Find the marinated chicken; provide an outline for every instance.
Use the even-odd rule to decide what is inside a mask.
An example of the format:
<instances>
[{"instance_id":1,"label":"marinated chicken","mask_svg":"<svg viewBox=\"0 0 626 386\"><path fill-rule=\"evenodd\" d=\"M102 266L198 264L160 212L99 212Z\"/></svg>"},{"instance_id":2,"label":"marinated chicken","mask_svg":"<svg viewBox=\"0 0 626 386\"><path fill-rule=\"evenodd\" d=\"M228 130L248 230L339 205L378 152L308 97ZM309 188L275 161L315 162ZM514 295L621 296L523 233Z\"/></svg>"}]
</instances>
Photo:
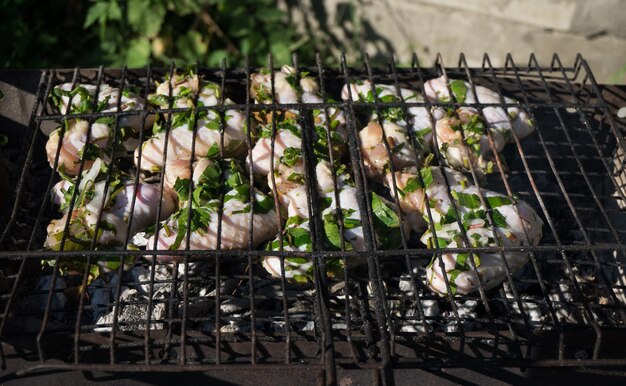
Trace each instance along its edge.
<instances>
[{"instance_id":1,"label":"marinated chicken","mask_svg":"<svg viewBox=\"0 0 626 386\"><path fill-rule=\"evenodd\" d=\"M254 99L256 104L270 104L274 103L281 104L312 103L321 103L322 100L319 94L319 85L316 80L305 72L301 72L299 81L296 80L296 71L292 66L284 65L279 72L274 72L273 86L272 83L272 75L270 71L265 69L261 72L252 74L250 78L251 82L250 91L250 96ZM261 111L255 115L262 122L267 123L271 122L272 113L265 111ZM284 114L278 110L276 114L286 118L297 116L299 112L295 110L290 110Z\"/></svg>"},{"instance_id":2,"label":"marinated chicken","mask_svg":"<svg viewBox=\"0 0 626 386\"><path fill-rule=\"evenodd\" d=\"M76 83L73 87L73 83L65 83L55 86L51 91L51 102L61 114L102 113L118 112L118 102L120 112L137 111L137 114L119 116L118 127L126 127L131 128L138 132L143 123L146 128L151 126L154 119L152 115L148 114L143 122L143 117L139 112L144 110L146 104L143 98L126 88L120 92L119 88L112 87L107 84L101 84L98 93L97 101L93 101L97 89L97 85ZM71 99L71 106L68 111L68 105ZM119 99L121 94L121 102Z\"/></svg>"},{"instance_id":3,"label":"marinated chicken","mask_svg":"<svg viewBox=\"0 0 626 386\"><path fill-rule=\"evenodd\" d=\"M348 250L363 251L367 250L362 224L361 214L358 203L357 191L347 174L340 169L337 174L327 161L321 161L316 167L316 176L318 184L318 191L323 209L321 215L324 228L322 244L325 250ZM283 233L266 246L267 251L286 251L309 252L313 251L308 208L308 197L305 186L297 186L284 194L288 216ZM382 249L393 249L400 246L400 221L391 203L373 192L370 194L375 228L376 245ZM286 279L306 284L311 279L313 272L312 262L309 258L288 256L283 259L277 256L264 256L262 263L264 268L273 276L282 277L281 260L284 260L284 274ZM336 277L340 275L344 266L343 259L326 259L327 276ZM347 260L348 269L365 263L365 259L351 258ZM335 194L335 187L332 176L334 172L337 176L338 202ZM337 215L341 207L341 217ZM340 222L343 228L343 234L341 233Z\"/></svg>"},{"instance_id":4,"label":"marinated chicken","mask_svg":"<svg viewBox=\"0 0 626 386\"><path fill-rule=\"evenodd\" d=\"M445 116L445 110L441 108L435 107L429 110L426 106L406 106L406 113L407 117L405 117L405 110L401 107L397 106L395 107L384 107L380 109L383 121L394 122L400 126L406 127L413 131L413 135L416 145L416 151L418 155L424 155L430 152L430 146L434 124L434 122ZM376 85L375 89L376 95L372 94L372 85L369 80L352 82L349 87L345 84L342 90L342 99L355 101L365 103L372 103L376 102L383 103L424 103L424 99L421 94L413 90L402 88L398 89L393 86L381 84ZM370 117L370 121L378 121L379 119L375 110Z\"/></svg>"},{"instance_id":5,"label":"marinated chicken","mask_svg":"<svg viewBox=\"0 0 626 386\"><path fill-rule=\"evenodd\" d=\"M246 134L245 129L246 124L244 115L237 109L226 110L221 117L220 112L201 108L219 105L222 99L222 91L217 84L204 80L195 73L176 74L168 81L158 84L156 93L149 96L149 101L163 109L172 108L186 108L187 110L174 113L170 119L169 114L163 114L155 123L152 137L147 139L141 146L141 159L138 147L135 152L135 163L144 171L159 172L163 166L164 153L167 162L171 160L190 160L193 152L194 160L204 157L215 157L223 153L225 157L234 157L240 155L245 149ZM223 103L229 105L235 103L226 97Z\"/></svg>"},{"instance_id":6,"label":"marinated chicken","mask_svg":"<svg viewBox=\"0 0 626 386\"><path fill-rule=\"evenodd\" d=\"M275 125L275 133L274 158L279 159L287 148L301 149L302 129L297 119L300 113L294 109L274 122L262 118L263 123L258 134L259 138L253 150L253 160L255 172L265 175L269 173L270 167L271 144ZM330 107L325 110L313 109L312 114L314 126L313 140L315 155L323 159L328 159L328 137L330 137L330 145L335 155L339 155L347 142L347 133L345 116L340 109ZM309 104L322 103L323 99L319 92L319 86L316 80L303 72L300 81L296 83L296 72L294 68L284 65L280 72L276 72L274 76L274 93L277 103L283 104L300 103ZM272 103L272 91L271 74L267 71L251 74L251 83L250 96L259 104L265 104Z\"/></svg>"},{"instance_id":7,"label":"marinated chicken","mask_svg":"<svg viewBox=\"0 0 626 386\"><path fill-rule=\"evenodd\" d=\"M363 161L368 177L376 179L381 179L390 168L389 155L390 153L395 171L403 168L417 165L418 160L415 153L411 147L405 126L400 125L390 121L384 121L382 125L375 121L370 121L365 128L359 132ZM386 140L387 146L384 145Z\"/></svg>"},{"instance_id":8,"label":"marinated chicken","mask_svg":"<svg viewBox=\"0 0 626 386\"><path fill-rule=\"evenodd\" d=\"M449 110L445 117L438 120L435 125L435 140L431 145L437 147L447 166L460 171L469 171L473 169L477 176L482 179L484 175L493 172L494 161L505 144L501 132L492 128L486 129L482 119L476 110L463 108L455 110ZM485 134L485 130L489 130L494 144L495 155L490 146L489 137Z\"/></svg>"},{"instance_id":9,"label":"marinated chicken","mask_svg":"<svg viewBox=\"0 0 626 386\"><path fill-rule=\"evenodd\" d=\"M89 130L89 122L82 120L68 120L65 124L65 131L62 126L51 133L46 144L46 150L48 161L51 167L54 167L58 151L58 158L57 169L60 173L74 176L78 174L80 169L81 158L85 158L83 170L89 170L96 159L101 158L108 159L108 149L111 145L113 139L111 135L112 131L111 127L105 123L93 123ZM86 140L89 133L89 141ZM58 145L61 144L60 150Z\"/></svg>"},{"instance_id":10,"label":"marinated chicken","mask_svg":"<svg viewBox=\"0 0 626 386\"><path fill-rule=\"evenodd\" d=\"M501 104L500 94L490 89L482 86L472 86L469 82L449 79L447 83L444 77L441 77L427 81L424 86L425 92L428 98L434 102L457 102L463 104L471 104L475 103L488 104ZM512 106L505 109L500 107L490 106L486 106L482 108L482 114L487 127L500 133L500 136L505 144L513 141L513 129L520 140L530 135L534 130L533 121L529 114L520 107ZM509 104L519 104L516 100L507 97L503 97L504 103ZM476 115L477 109L473 107L463 107L464 110L468 110ZM449 96L451 91L453 99Z\"/></svg>"},{"instance_id":11,"label":"marinated chicken","mask_svg":"<svg viewBox=\"0 0 626 386\"><path fill-rule=\"evenodd\" d=\"M495 246L511 246L538 245L541 238L543 221L526 202L470 185L469 181L460 173L445 168L446 178L436 167L426 167L418 171L405 171L397 172L395 177L401 205L404 210L416 212L424 217L424 225L429 222L427 204L434 223L421 237L421 241L430 248L435 248L435 239L432 231L434 227L439 248ZM469 254L453 253L445 253L442 258L445 263L445 270L452 292L460 294L468 294L478 289L479 279L486 290L493 288L505 279L505 263L499 253L474 255L476 270L471 267ZM442 294L447 293L445 282L438 259L434 258L427 268L427 286L435 292ZM520 252L505 252L504 257L512 273L527 262L527 254ZM480 199L481 192L489 208L483 206ZM463 236L464 230L471 245L467 245ZM493 232L494 227L498 239L494 239ZM392 176L387 175L388 186ZM459 226L459 220L463 226L463 232ZM493 222L488 218L489 211Z\"/></svg>"},{"instance_id":12,"label":"marinated chicken","mask_svg":"<svg viewBox=\"0 0 626 386\"><path fill-rule=\"evenodd\" d=\"M220 163L207 160L200 160L194 166L192 177L193 183L192 200L190 205L189 198L189 172L177 180L174 187L181 203L180 208L159 227L158 235L153 235L148 239L147 248L161 250L183 250L187 248L187 237L189 237L189 250L231 250L253 248L275 236L278 232L273 199L253 187L254 204L251 203L250 185L236 161L224 161ZM160 261L174 261L181 260L179 256L158 256ZM251 220L253 231L252 245L249 245L250 227ZM221 193L225 194L222 207L219 198ZM219 220L220 209L222 211L221 224ZM218 238L218 228L221 232Z\"/></svg>"},{"instance_id":13,"label":"marinated chicken","mask_svg":"<svg viewBox=\"0 0 626 386\"><path fill-rule=\"evenodd\" d=\"M105 196L106 175L109 167L103 160L98 158L94 162L91 169L84 172L78 186L74 180L63 179L53 187L53 202L59 206L62 218L51 221L47 228L48 234L44 248L60 251L63 238L63 250L89 250L95 237L95 246L99 249L115 249L123 246L128 233L129 240L135 235L156 223L158 207L161 208L160 219L165 219L176 209L173 197L165 191L162 195L158 185L139 183L135 192L135 182L122 174L114 171ZM68 213L73 195L75 199L71 214ZM100 212L102 212L96 235L96 228ZM131 207L134 195L135 203L131 214ZM64 232L69 217L68 231Z\"/></svg>"},{"instance_id":14,"label":"marinated chicken","mask_svg":"<svg viewBox=\"0 0 626 386\"><path fill-rule=\"evenodd\" d=\"M195 160L204 157L215 157L221 154L222 150L225 157L233 157L241 154L245 149L246 135L244 131L245 119L242 113L236 110L228 110L225 114L224 129L222 133L222 121L217 112L211 111L199 111L194 119L193 109L189 111L175 114L168 132L166 123L162 126L157 123L153 129L153 136L141 145L141 158L139 158L139 147L135 152L135 163L143 170L154 172L160 171L163 166L164 152L167 140L166 163L170 160L190 160L193 152ZM195 119L195 130L193 128Z\"/></svg>"},{"instance_id":15,"label":"marinated chicken","mask_svg":"<svg viewBox=\"0 0 626 386\"><path fill-rule=\"evenodd\" d=\"M356 139L367 177L372 180L372 191L360 193L355 185L347 155L350 136L345 115L338 105L317 109L324 101L316 78L285 65L277 72L261 71L251 75L249 94L259 106L252 109L255 126L249 128L245 113L233 108L220 86L190 71L167 75L146 101L131 92L102 84L97 95L95 85L65 83L52 89L51 103L63 114L114 112L137 110L137 114L104 117L92 122L68 117L62 127L51 133L45 148L52 167L58 157L58 171L63 179L53 189L53 200L63 216L50 222L44 248L55 250L118 249L144 235L147 258L171 263L183 260L180 255L165 255L158 251L266 249L260 265L272 276L299 283L311 282L315 264L309 253L319 248L325 251L360 251L402 248L401 235L414 232L428 249L478 247L516 247L537 245L541 239L543 222L531 206L523 201L473 185L462 172L489 173L504 146L512 140L514 132L521 140L534 131L530 115L519 106L474 108L463 104L500 104L499 93L459 80L431 79L424 84L425 100L418 91L386 85L373 85L368 81L356 81L342 87L341 98L352 103L361 125ZM506 266L514 273L528 261L524 252L496 253L444 253L427 264L425 285L437 294L472 294L482 285L488 291L506 279ZM113 171L106 195L104 191L109 164L126 155L143 122L150 130L144 143L134 146L134 162L144 180L163 179L156 184L134 181L122 172ZM366 263L365 257L325 258L327 276L340 279L344 271ZM372 220L373 240L365 239L365 216ZM250 182L242 166L244 156L256 179ZM119 266L119 259L97 262L109 270ZM372 212L366 216L360 209L360 199L366 199ZM320 205L319 219L313 220L312 199ZM322 239L313 246L315 223ZM146 114L146 102L160 110ZM430 103L450 103L450 107L432 107ZM248 157L248 135L254 143ZM514 99L504 98L505 104L518 104ZM388 187L390 195L376 193ZM77 175L84 159L83 175ZM77 196L70 214L72 196ZM315 168L310 176L305 167ZM431 165L442 160L441 168Z\"/></svg>"}]
</instances>

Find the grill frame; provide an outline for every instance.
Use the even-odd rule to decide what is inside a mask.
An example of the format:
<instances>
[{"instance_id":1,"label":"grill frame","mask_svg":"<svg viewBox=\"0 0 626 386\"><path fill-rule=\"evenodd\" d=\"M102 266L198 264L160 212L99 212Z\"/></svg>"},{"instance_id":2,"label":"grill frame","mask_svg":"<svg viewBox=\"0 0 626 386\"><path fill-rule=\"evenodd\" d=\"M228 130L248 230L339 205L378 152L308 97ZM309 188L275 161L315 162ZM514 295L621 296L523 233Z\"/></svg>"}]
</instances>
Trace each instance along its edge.
<instances>
[{"instance_id":1,"label":"grill frame","mask_svg":"<svg viewBox=\"0 0 626 386\"><path fill-rule=\"evenodd\" d=\"M393 380L393 367L441 367L502 366L536 367L621 366L626 365L626 359L605 358L604 352L612 347L607 347L607 335L617 340L624 327L618 328L614 337L612 330L597 324L591 306L583 293L583 306L592 322L580 331L571 331L566 327L561 327L554 331L536 336L530 335L530 342L525 355L521 351L527 337L512 323L507 323L508 335L499 330L491 331L481 331L485 335L476 334L472 331L465 332L462 327L459 334L443 334L445 338L451 338L451 342L457 342L460 347L449 351L460 353L462 357L449 360L438 358L420 361L419 355L429 355L428 342L424 349L426 353L415 354L414 361L403 362L397 355L399 345L395 331L389 327L394 321L389 309L389 298L384 292L385 287L379 259L384 258L404 257L409 271L411 266L410 258L416 256L425 258L433 254L432 250L420 249L367 252L361 253L344 251L340 252L320 251L320 225L319 220L312 230L318 251L301 255L312 258L316 264L314 285L316 297L315 310L317 332L304 341L292 340L292 329L287 329L287 334L276 342L276 346L284 346L283 355L276 355L278 363L274 363L256 358L261 346L267 344L266 338L257 333L256 328L251 329L248 342L241 342L241 345L249 347L249 363L243 364L222 363L222 342L228 339L217 330L214 341L206 340L207 347L214 343L215 355L211 363L191 364L187 362L187 346L195 343L186 330L187 323L187 290L183 291L183 312L182 335L185 339L174 338L172 326L175 322L168 322L169 326L162 344L155 344L151 337L161 335L149 330L144 335L142 348L146 357L158 358L152 351L162 345L165 352L169 352L172 346L178 346L180 355L177 366L170 361L162 364L163 360L148 360L144 366L134 363L118 363L116 344L124 335L117 332L114 318L113 331L109 339L114 344L100 345L100 349L109 351L109 364L89 363L83 360L88 356L74 356L73 363L53 364L46 360L47 355L44 346L48 334L47 327L54 291L48 291L47 304L41 329L37 337L36 343L40 365L32 367L25 372L53 368L116 371L173 371L188 370L192 371L231 368L250 365L277 367L279 362L283 362L286 367L297 365L292 359L294 347L300 349L303 342L319 350L304 362L309 366L314 365L323 374L322 379L329 381L336 379L337 368L347 366L356 366L360 368L373 368L381 370L381 377L386 380ZM296 56L293 63L298 72L308 70L325 75L317 77L321 84L322 94L325 103L309 105L298 104L292 105L281 105L275 102L268 106L253 105L247 92L244 103L226 106L212 106L206 109L221 111L222 130L224 125L223 113L227 110L239 108L245 111L249 124L252 112L269 107L272 112L294 108L303 112L308 112L314 108L326 109L339 106L351 117L348 125L350 133L350 153L356 185L361 187L359 197L362 212L371 213L370 204L364 192L368 191L368 182L363 173L357 134L360 129L356 124L355 118L359 111L375 108L379 112L381 108L400 107L405 109L414 104L377 102L372 105L352 101L327 103L327 91L324 85L329 74L342 73L345 79L354 79L359 76L369 78L374 86L381 77L380 72L390 75L397 88L399 84L398 74L408 72L422 83L438 70L453 77L465 73L472 84L475 79L483 79L476 74L487 74L498 87L497 91L503 101L503 93L499 86L497 74L512 74L522 92L523 98L520 102L526 110L552 109L571 149L575 159L590 191L596 192L584 166L584 162L578 154L562 112L566 108L574 108L584 128L589 134L606 170L607 174L621 199L626 199L613 169L596 138L586 109L595 109L603 112L605 123L616 142L616 148L623 152L626 147L619 127L586 61L579 54L572 67L563 67L558 55L554 55L549 67L541 67L534 55L531 55L527 67L517 67L511 56L507 56L504 68L493 68L489 56L485 55L481 68L470 68L463 55L460 56L457 68L447 68L439 55L434 68L423 68L418 65L418 59L414 54L411 69L397 69L392 57L389 67L386 71L373 67L366 56L364 70L349 67L343 56L340 71L324 68L321 64L321 58L317 58L317 66L312 68L299 68ZM320 273L325 272L324 260L330 257L350 258L354 256L367 256L367 280L372 284L371 297L373 304L365 306L373 309L374 316L370 321L376 326L370 327L376 348L371 347L371 337L369 344L374 355L367 357L371 364L358 359L361 355L354 356L355 348L350 346L354 340L349 335L344 339L336 339L341 334L333 329L329 302L332 296L327 293L330 285L325 275ZM571 271L573 263L567 253L589 252L594 259L594 263L601 269L602 263L595 254L605 251L619 251L623 256L626 252L616 229L610 230L616 239L615 243L592 244L592 239L586 240L586 246L560 241L558 235L558 226L554 225L549 213L550 208L541 199L542 193L535 184L532 190L537 197L548 224L555 236L556 244L533 247L507 248L503 249L495 247L483 248L456 248L436 249L434 253L439 256L445 252L500 252L518 250L529 253L531 261L537 274L541 273L540 262L535 254L560 253L565 264L569 268L573 283L578 282ZM29 126L30 132L29 146L21 168L22 173L16 186L16 200L9 220L0 238L0 243L4 242L9 232L15 223L28 176L28 168L32 163L38 139L41 135L41 122L68 118L62 115L53 115L41 116L43 104L51 88L52 73L47 71L42 74ZM3 261L18 260L21 264L4 310L0 332L2 334L16 296L18 287L28 261L52 256L83 257L90 263L95 257L115 254L107 251L49 253L33 251L0 251L0 257ZM257 251L244 252L216 251L174 251L170 253L186 257L182 265L187 273L190 258L199 256L214 260L214 267L217 284L215 315L216 322L221 319L219 304L222 298L219 292L222 264L228 264L228 258L237 260L246 259L251 266L254 258L273 253ZM549 141L542 137L542 129L536 128L539 136L539 141L547 156L550 169L559 183L559 187L584 235L586 231L577 212L577 205L569 198L568 190L559 175L561 171L552 158L549 148ZM80 316L85 308L85 297L81 295L78 310L78 318L73 339L74 353L83 352L82 340L97 340L103 339L102 334L81 332L87 326L81 325ZM219 71L207 70L224 86L233 79L233 75L245 76L245 87L249 90L249 81L252 68L247 64L244 69L229 70L224 63ZM558 343L557 353L546 359L531 358L531 345L548 338ZM548 98L548 103L533 103L529 97L525 83L532 79L532 73L536 73L536 78ZM592 359L568 358L567 347L577 340L583 341L591 339L592 343L579 346L590 348ZM494 358L478 358L474 360L466 358L465 346L478 350L490 338L493 342L493 347L484 350L492 354ZM521 158L526 173L530 181L535 181L525 153L525 142L515 137L515 149ZM551 82L563 80L573 102L564 102L555 96ZM308 166L307 179L310 185L314 185L313 156L310 151L305 151L305 162ZM320 214L320 209L315 199L316 193L315 189L309 189L309 197L311 214ZM80 114L76 116L91 120L103 116L122 116L126 113L106 113L104 114ZM593 194L594 200L608 223L612 225L609 215L597 194ZM303 119L303 142L312 135L311 123ZM579 92L588 92L586 101L575 92L574 82L582 77ZM491 299L482 288L479 295L482 302L488 310ZM106 70L101 66L96 74L98 87L106 76ZM516 353L512 358L498 358L498 352L502 352L501 347L507 347L506 351ZM289 315L286 308L288 302L287 295L282 296L285 323L289 324ZM456 308L456 301L451 301L454 318L463 326L462 320ZM249 295L251 310L255 305L255 292L251 285ZM414 289L413 294L417 297L416 306L422 316L420 293ZM117 281L115 305L119 305L121 281ZM371 249L375 249L371 228L366 238ZM124 257L147 255L142 251L128 251ZM524 309L520 295L514 293L514 299L520 309ZM123 84L130 70L122 68L120 78ZM508 185L507 178L503 177L509 196L515 191ZM252 283L256 279L250 268L247 280ZM82 70L76 68L73 73L73 79L77 80ZM350 303L348 299L345 306L348 325ZM552 302L546 296L548 291L542 288L548 308ZM178 112L182 109L173 109L170 104L170 109L158 110L162 112ZM626 320L624 316L625 309L623 304L617 308L622 312L622 323ZM186 289L189 282L188 275L184 275L183 284ZM472 105L480 109L491 105L478 103ZM275 253L279 256L293 256L299 253ZM526 332L533 331L525 316ZM559 324L554 310L550 310L555 324ZM174 71L174 64L167 70L153 69L158 72ZM150 284L150 292L154 291L154 272ZM281 286L285 295L287 284L283 278ZM513 284L512 274L509 270L507 280ZM615 264L619 267L623 267L624 263L615 259ZM144 120L150 112L145 110L141 113ZM169 307L169 319L173 319L172 313L173 307ZM415 277L411 275L413 288L416 289ZM251 317L253 327L255 324L255 315L253 311ZM148 81L153 70L148 66ZM50 179L47 190L51 188L54 179ZM512 350L508 348L511 344L520 346ZM53 272L53 281L58 272L56 268ZM139 182L139 174L136 174L135 184ZM174 291L168 302L172 305ZM274 67L270 56L269 67ZM429 328L424 317L424 328ZM220 72L222 76L218 79L215 75ZM344 277L349 280L347 269ZM546 283L539 277L539 284ZM152 300L148 300L148 307L151 307ZM277 130L274 123L273 129L274 135ZM42 205L39 218L42 214L44 209ZM404 236L403 245L408 245ZM159 255L168 254L159 250ZM145 138L142 130L139 136ZM251 145L251 137L246 140ZM471 176L476 182L476 174ZM147 312L148 320L152 312ZM249 175L252 180L252 168ZM252 235L248 243L252 244ZM356 360L349 360L350 355ZM593 334L592 338L588 337L589 333ZM475 347L473 341L479 342ZM501 107L507 104L496 104ZM149 92L146 87L145 96ZM3 355L3 363L7 358ZM431 105L427 102L421 105ZM36 224L35 229L42 224ZM276 352L282 351L277 347ZM156 265L153 260L152 266Z\"/></svg>"}]
</instances>

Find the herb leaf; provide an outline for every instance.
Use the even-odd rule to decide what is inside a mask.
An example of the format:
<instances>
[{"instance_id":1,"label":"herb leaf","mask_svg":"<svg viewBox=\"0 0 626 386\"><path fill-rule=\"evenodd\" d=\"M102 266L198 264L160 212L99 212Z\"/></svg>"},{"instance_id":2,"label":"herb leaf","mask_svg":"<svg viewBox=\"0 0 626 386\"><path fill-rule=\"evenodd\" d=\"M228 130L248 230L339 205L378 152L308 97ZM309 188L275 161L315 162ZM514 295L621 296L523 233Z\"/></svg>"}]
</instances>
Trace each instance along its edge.
<instances>
[{"instance_id":1,"label":"herb leaf","mask_svg":"<svg viewBox=\"0 0 626 386\"><path fill-rule=\"evenodd\" d=\"M477 194L459 192L454 190L451 191L453 197L458 201L461 206L471 209L478 209L481 205L480 198Z\"/></svg>"},{"instance_id":2,"label":"herb leaf","mask_svg":"<svg viewBox=\"0 0 626 386\"><path fill-rule=\"evenodd\" d=\"M378 219L388 227L392 227L392 228L400 226L400 221L396 213L390 208L385 204L380 196L373 192L372 192L371 196L372 200L371 199L372 210L376 218Z\"/></svg>"},{"instance_id":3,"label":"herb leaf","mask_svg":"<svg viewBox=\"0 0 626 386\"><path fill-rule=\"evenodd\" d=\"M449 85L454 97L457 101L458 103L462 103L465 101L467 92L467 88L464 81L460 80L454 80L449 83Z\"/></svg>"}]
</instances>

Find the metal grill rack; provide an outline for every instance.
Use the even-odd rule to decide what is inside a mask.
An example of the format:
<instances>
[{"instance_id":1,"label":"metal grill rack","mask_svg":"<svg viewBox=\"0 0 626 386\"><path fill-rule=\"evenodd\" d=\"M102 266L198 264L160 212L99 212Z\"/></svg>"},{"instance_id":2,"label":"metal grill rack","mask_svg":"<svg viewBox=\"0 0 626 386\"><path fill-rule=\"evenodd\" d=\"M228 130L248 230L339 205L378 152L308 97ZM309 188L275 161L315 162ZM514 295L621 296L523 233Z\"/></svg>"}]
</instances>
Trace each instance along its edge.
<instances>
[{"instance_id":1,"label":"metal grill rack","mask_svg":"<svg viewBox=\"0 0 626 386\"><path fill-rule=\"evenodd\" d=\"M534 118L535 134L523 140L517 138L502 152L508 168L499 161L483 186L522 199L535 208L544 222L544 235L539 246L424 249L402 232L402 250L376 250L370 216L363 216L368 252L323 250L317 189L308 188L313 253L215 250L158 251L158 255L176 254L185 260L170 266L170 276L164 279L157 274L168 264L138 258L157 251L84 251L52 252L42 250L47 224L54 214L48 198L57 176L47 164L44 149L46 127L72 117L93 121L104 116L116 117L116 134L120 116L139 115L144 120L151 115L184 111L176 108L58 116L46 103L53 85L66 82L138 87L145 98L155 88L154 83L176 68L43 70L28 130L24 135L25 149L10 211L6 213L0 237L0 260L5 276L2 284L0 337L16 351L2 352L3 365L17 356L33 361L21 374L47 369L123 371L166 371L256 368L289 369L301 367L316 369L320 382L334 383L339 369L375 369L384 383L393 383L393 368L625 366L626 280L624 190L620 183L624 165L624 138L585 60L579 55L571 67L564 66L555 54L549 66L540 66L534 55L521 67L508 55L504 67L494 67L486 54L480 68L470 68L462 54L456 67L446 67L440 56L433 68L421 68L415 55L410 67L397 67L392 58L386 67L372 67L367 56L363 67L349 67L343 57L339 68L324 68L319 57L315 67L300 67L295 56L296 78L305 70L320 82L323 104L256 105L249 95L251 67L208 69L195 67L194 71L221 85L234 104L209 107L221 114L223 140L224 113L230 109L244 110L249 127L255 111L297 110L301 118L307 185L315 186L315 156L309 146L313 133L311 114L313 109L341 108L348 120L349 150L346 161L352 169L362 213L371 213L371 202L366 192L379 189L365 177L359 146L360 115L389 107L431 106L435 103L335 102L344 83L357 79L420 90L427 79L444 75L496 90L505 108L505 96L516 98ZM530 259L520 274L507 270L507 280L495 289L471 295L434 295L419 282L416 272L442 253L503 253L515 250L527 253ZM111 301L92 306L86 292L88 267L104 257L128 260L136 257L149 274L139 279L118 270L116 280L99 284L111 290ZM314 262L314 281L309 286L294 285L283 279L272 279L258 269L257 258L271 254L282 257L298 255ZM366 257L368 265L344 269L342 280L326 278L325 261L334 258ZM61 258L82 258L89 264L85 271L62 279L58 267ZM113 310L115 316L105 332L89 316ZM120 298L123 287L145 289L146 298L130 300ZM211 302L210 312L194 313L196 302ZM132 306L139 318L121 320L120 313ZM199 282L213 290L204 294L193 290ZM163 287L172 288L163 299L152 295ZM56 266L42 268L41 259L55 259ZM241 311L232 313L223 304L236 304ZM251 157L253 138L249 132L247 157ZM62 293L67 301L61 304L56 296ZM474 103L478 110L493 105ZM49 279L47 286L40 286L42 277ZM134 169L135 184L141 175ZM474 172L469 177L479 184ZM275 69L270 56L268 67ZM142 129L140 139L148 138Z\"/></svg>"}]
</instances>

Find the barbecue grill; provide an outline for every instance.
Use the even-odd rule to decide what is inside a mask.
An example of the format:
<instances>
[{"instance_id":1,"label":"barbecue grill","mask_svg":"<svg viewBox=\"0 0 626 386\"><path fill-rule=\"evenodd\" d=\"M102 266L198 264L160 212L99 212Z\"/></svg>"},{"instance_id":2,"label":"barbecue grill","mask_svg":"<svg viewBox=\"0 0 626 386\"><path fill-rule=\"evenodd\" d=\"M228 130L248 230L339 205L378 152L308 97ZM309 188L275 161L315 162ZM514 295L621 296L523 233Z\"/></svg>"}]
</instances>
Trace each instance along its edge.
<instances>
[{"instance_id":1,"label":"barbecue grill","mask_svg":"<svg viewBox=\"0 0 626 386\"><path fill-rule=\"evenodd\" d=\"M23 78L32 84L38 75L33 104L12 102L26 98L27 91L13 89L21 72L0 74L5 85L2 115L11 129L3 154L8 164L16 166L10 179L12 194L5 198L0 240L2 364L9 376L24 376L44 370L117 371L159 371L270 370L273 374L314 369L316 383L335 384L348 371L374 372L374 381L392 385L399 370L483 367L496 368L584 367L606 369L626 366L626 252L622 240L626 223L624 177L624 140L615 111L626 99L624 89L599 87L586 61L580 55L569 68L554 54L549 66L541 66L534 55L521 67L508 55L503 67L494 67L486 54L480 68L470 68L462 54L456 67L447 67L440 56L432 68L421 67L415 54L409 68L396 67L392 57L386 67L373 67L366 56L363 67L350 67L343 57L339 68L323 67L319 56L315 67L301 67L294 56L298 76L305 71L319 81L323 104L255 104L249 95L251 67L207 69L196 66L193 71L221 85L236 104L211 106L222 118L230 108L244 111L249 126L255 112L297 110L302 123L306 182L315 186L315 155L311 149L312 111L339 108L346 114L349 132L348 158L363 213L372 213L368 192L378 188L366 178L359 146L360 114L391 107L432 106L436 103L337 101L343 85L357 79L423 91L424 81L443 75L495 90L506 109L505 96L516 98L533 117L536 132L524 140L515 137L484 182L471 173L474 183L527 201L545 221L540 246L504 247L423 248L402 231L402 249L377 251L370 215L362 217L368 252L324 250L320 203L316 190L308 188L313 252L205 250L168 251L130 250L44 251L46 225L54 215L49 196L57 175L47 164L44 148L47 130L72 116L92 121L109 115L118 119L136 114L144 121L157 114L184 111L174 108L60 115L46 102L54 85L66 82L135 87L145 97L154 90L154 82L177 70L172 63L171 68L49 70L27 73ZM505 282L491 291L480 288L477 294L440 296L429 291L418 279L422 268L445 253L503 253L520 250L531 259L519 273L507 269ZM273 279L259 268L258 258L269 255L301 257L314 264L312 283L292 284L284 278ZM325 273L329 259L365 258L368 264L356 267L344 264L342 275L330 279ZM87 275L100 259L120 261L119 268L90 282ZM63 259L84 259L88 265L82 272L60 272L59 265ZM140 259L142 255L182 255L179 264ZM123 264L136 259L136 268L127 272ZM249 134L246 142L249 157L253 139ZM14 361L26 366L15 373ZM478 109L494 105L472 103ZM110 315L105 324L96 317ZM276 71L270 56L268 68ZM139 171L132 175L138 184Z\"/></svg>"}]
</instances>

